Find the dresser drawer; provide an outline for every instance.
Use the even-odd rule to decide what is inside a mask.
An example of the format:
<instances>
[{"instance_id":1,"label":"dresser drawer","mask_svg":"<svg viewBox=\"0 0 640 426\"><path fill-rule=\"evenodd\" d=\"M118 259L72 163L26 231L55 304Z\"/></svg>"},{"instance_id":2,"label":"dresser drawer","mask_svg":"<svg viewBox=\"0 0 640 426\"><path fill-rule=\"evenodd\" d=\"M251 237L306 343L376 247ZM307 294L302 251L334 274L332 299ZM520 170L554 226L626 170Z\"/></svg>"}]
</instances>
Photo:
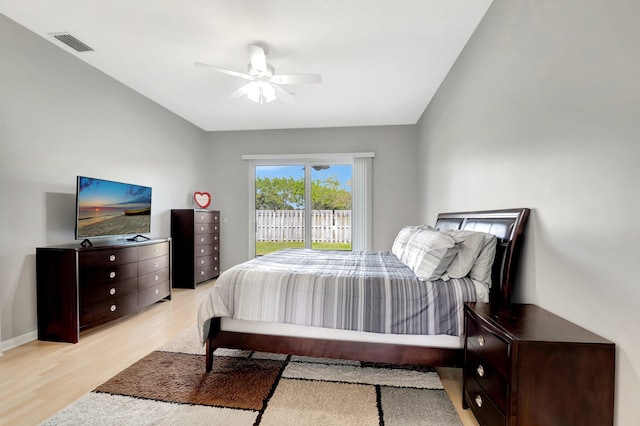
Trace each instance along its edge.
<instances>
[{"instance_id":1,"label":"dresser drawer","mask_svg":"<svg viewBox=\"0 0 640 426\"><path fill-rule=\"evenodd\" d=\"M214 265L218 265L218 256L216 255L205 255L207 256L202 256L196 257L195 263L195 267L200 268L207 266Z\"/></svg>"},{"instance_id":2,"label":"dresser drawer","mask_svg":"<svg viewBox=\"0 0 640 426\"><path fill-rule=\"evenodd\" d=\"M92 267L104 265L118 265L137 262L138 258L138 247L130 247L128 248L118 248L100 249L88 251L82 251L78 253L79 259L79 264L83 267Z\"/></svg>"},{"instance_id":3,"label":"dresser drawer","mask_svg":"<svg viewBox=\"0 0 640 426\"><path fill-rule=\"evenodd\" d=\"M218 271L219 269L218 265L211 265L204 267L200 268L196 268L195 279L197 283L207 280L219 275Z\"/></svg>"},{"instance_id":4,"label":"dresser drawer","mask_svg":"<svg viewBox=\"0 0 640 426\"><path fill-rule=\"evenodd\" d=\"M100 323L109 321L125 315L137 312L138 308L138 293L134 293L129 295L99 304L93 305L85 305L81 306L80 315L80 328L93 323Z\"/></svg>"},{"instance_id":5,"label":"dresser drawer","mask_svg":"<svg viewBox=\"0 0 640 426\"><path fill-rule=\"evenodd\" d=\"M218 243L219 239L219 235L217 234L202 234L198 235L194 235L194 241L196 246L203 245L208 245L216 243Z\"/></svg>"},{"instance_id":6,"label":"dresser drawer","mask_svg":"<svg viewBox=\"0 0 640 426\"><path fill-rule=\"evenodd\" d=\"M201 224L195 224L194 229L194 233L195 235L206 234L219 233L219 224L215 223L203 223Z\"/></svg>"},{"instance_id":7,"label":"dresser drawer","mask_svg":"<svg viewBox=\"0 0 640 426\"><path fill-rule=\"evenodd\" d=\"M502 412L507 412L507 381L505 377L501 375L489 364L482 359L473 348L468 348L466 353L465 368L465 377L474 378L486 393Z\"/></svg>"},{"instance_id":8,"label":"dresser drawer","mask_svg":"<svg viewBox=\"0 0 640 426\"><path fill-rule=\"evenodd\" d=\"M482 426L489 426L506 425L506 417L502 411L497 407L494 404L474 378L466 376L464 383L464 397L474 414L478 423Z\"/></svg>"},{"instance_id":9,"label":"dresser drawer","mask_svg":"<svg viewBox=\"0 0 640 426\"><path fill-rule=\"evenodd\" d=\"M136 277L112 283L105 283L100 285L88 286L84 286L80 288L80 306L93 305L110 301L120 298L120 297L134 293L138 291L138 285Z\"/></svg>"},{"instance_id":10,"label":"dresser drawer","mask_svg":"<svg viewBox=\"0 0 640 426\"><path fill-rule=\"evenodd\" d=\"M195 211L194 214L194 221L196 224L203 223L219 223L219 214L216 212L201 212Z\"/></svg>"},{"instance_id":11,"label":"dresser drawer","mask_svg":"<svg viewBox=\"0 0 640 426\"><path fill-rule=\"evenodd\" d=\"M80 287L87 287L98 286L107 283L113 283L134 278L138 275L138 263L128 263L129 264L99 266L92 267L82 264L80 268Z\"/></svg>"},{"instance_id":12,"label":"dresser drawer","mask_svg":"<svg viewBox=\"0 0 640 426\"><path fill-rule=\"evenodd\" d=\"M169 280L169 268L165 268L160 270L152 272L148 274L138 277L138 289L144 289L158 284L165 281Z\"/></svg>"},{"instance_id":13,"label":"dresser drawer","mask_svg":"<svg viewBox=\"0 0 640 426\"><path fill-rule=\"evenodd\" d=\"M196 256L215 255L217 255L219 248L218 244L213 244L209 245L195 246L195 252Z\"/></svg>"},{"instance_id":14,"label":"dresser drawer","mask_svg":"<svg viewBox=\"0 0 640 426\"><path fill-rule=\"evenodd\" d=\"M168 242L164 242L164 243L145 245L139 247L138 260L144 260L169 255L169 251L170 251Z\"/></svg>"},{"instance_id":15,"label":"dresser drawer","mask_svg":"<svg viewBox=\"0 0 640 426\"><path fill-rule=\"evenodd\" d=\"M504 341L494 334L488 329L484 327L471 316L467 316L467 346L473 348L484 361L487 364L491 366L504 377L508 377L508 367L509 345Z\"/></svg>"},{"instance_id":16,"label":"dresser drawer","mask_svg":"<svg viewBox=\"0 0 640 426\"><path fill-rule=\"evenodd\" d=\"M169 257L168 255L159 257L149 259L139 262L138 267L138 275L144 275L156 271L163 269L168 268L169 264Z\"/></svg>"},{"instance_id":17,"label":"dresser drawer","mask_svg":"<svg viewBox=\"0 0 640 426\"><path fill-rule=\"evenodd\" d=\"M159 301L160 300L170 296L170 284L168 280L159 284L140 291L139 296L139 303L141 307L150 305Z\"/></svg>"}]
</instances>

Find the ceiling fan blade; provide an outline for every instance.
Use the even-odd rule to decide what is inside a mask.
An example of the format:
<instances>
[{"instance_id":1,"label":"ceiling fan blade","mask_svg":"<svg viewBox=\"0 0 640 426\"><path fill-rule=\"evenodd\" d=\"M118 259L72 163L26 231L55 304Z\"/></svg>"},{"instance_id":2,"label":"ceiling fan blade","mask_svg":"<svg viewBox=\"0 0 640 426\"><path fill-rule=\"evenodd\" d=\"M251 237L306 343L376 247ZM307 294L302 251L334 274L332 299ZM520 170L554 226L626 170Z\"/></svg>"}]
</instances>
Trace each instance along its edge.
<instances>
[{"instance_id":1,"label":"ceiling fan blade","mask_svg":"<svg viewBox=\"0 0 640 426\"><path fill-rule=\"evenodd\" d=\"M248 80L253 80L254 78L250 75L226 69L203 63L198 62L194 62L194 65L200 67L214 70L214 71L229 75L236 77L242 78Z\"/></svg>"},{"instance_id":2,"label":"ceiling fan blade","mask_svg":"<svg viewBox=\"0 0 640 426\"><path fill-rule=\"evenodd\" d=\"M229 95L230 98L236 98L241 97L246 95L249 89L251 83L250 83L243 86Z\"/></svg>"},{"instance_id":3,"label":"ceiling fan blade","mask_svg":"<svg viewBox=\"0 0 640 426\"><path fill-rule=\"evenodd\" d=\"M296 104L298 102L296 98L286 91L277 85L273 84L271 85L275 90L275 91L277 98L290 105Z\"/></svg>"},{"instance_id":4,"label":"ceiling fan blade","mask_svg":"<svg viewBox=\"0 0 640 426\"><path fill-rule=\"evenodd\" d=\"M259 73L267 70L266 53L266 48L262 46L256 45L249 45L249 51L251 67Z\"/></svg>"},{"instance_id":5,"label":"ceiling fan blade","mask_svg":"<svg viewBox=\"0 0 640 426\"><path fill-rule=\"evenodd\" d=\"M315 74L291 74L289 75L275 75L270 78L270 81L277 84L290 84L294 85L299 84L310 84L321 83L322 79L321 75Z\"/></svg>"}]
</instances>

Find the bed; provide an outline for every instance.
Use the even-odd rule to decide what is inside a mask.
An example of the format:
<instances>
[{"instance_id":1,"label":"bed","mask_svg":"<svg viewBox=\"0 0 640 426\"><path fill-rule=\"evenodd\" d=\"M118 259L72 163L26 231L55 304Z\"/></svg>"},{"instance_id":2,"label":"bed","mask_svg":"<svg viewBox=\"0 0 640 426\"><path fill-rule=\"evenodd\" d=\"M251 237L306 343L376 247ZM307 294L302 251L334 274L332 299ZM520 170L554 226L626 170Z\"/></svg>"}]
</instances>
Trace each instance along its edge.
<instances>
[{"instance_id":1,"label":"bed","mask_svg":"<svg viewBox=\"0 0 640 426\"><path fill-rule=\"evenodd\" d=\"M400 230L391 251L363 252L331 252L307 250L287 250L247 261L224 272L200 306L198 313L198 326L206 351L206 370L211 372L214 352L218 347L329 358L339 358L381 363L441 366L462 366L464 345L462 309L463 302L486 301L496 310L510 302L529 208L445 213L439 214L434 226L406 226ZM469 254L469 243L476 239L480 248L473 253L473 269L483 265L482 275L458 269ZM433 244L434 238L447 244L453 239L455 245L432 248L425 257L421 246Z\"/></svg>"}]
</instances>

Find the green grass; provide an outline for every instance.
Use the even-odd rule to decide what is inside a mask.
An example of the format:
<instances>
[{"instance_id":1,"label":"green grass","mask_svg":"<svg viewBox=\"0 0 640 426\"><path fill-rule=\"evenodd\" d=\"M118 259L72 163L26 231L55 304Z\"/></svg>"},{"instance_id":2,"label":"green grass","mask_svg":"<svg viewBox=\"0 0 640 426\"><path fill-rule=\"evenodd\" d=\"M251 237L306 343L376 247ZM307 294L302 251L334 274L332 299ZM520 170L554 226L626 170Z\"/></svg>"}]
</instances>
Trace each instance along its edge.
<instances>
[{"instance_id":1,"label":"green grass","mask_svg":"<svg viewBox=\"0 0 640 426\"><path fill-rule=\"evenodd\" d=\"M304 248L304 242L256 242L256 255L258 256L267 254L276 251L288 248ZM312 243L312 249L331 250L351 250L351 243Z\"/></svg>"}]
</instances>

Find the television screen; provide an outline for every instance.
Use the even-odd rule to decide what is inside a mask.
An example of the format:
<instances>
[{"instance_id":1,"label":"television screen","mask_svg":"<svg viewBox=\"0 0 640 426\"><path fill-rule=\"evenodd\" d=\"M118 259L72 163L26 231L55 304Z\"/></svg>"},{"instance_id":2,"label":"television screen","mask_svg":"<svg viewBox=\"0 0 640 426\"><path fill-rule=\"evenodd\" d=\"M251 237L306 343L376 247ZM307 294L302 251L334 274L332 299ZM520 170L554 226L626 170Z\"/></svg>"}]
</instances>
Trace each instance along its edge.
<instances>
[{"instance_id":1,"label":"television screen","mask_svg":"<svg viewBox=\"0 0 640 426\"><path fill-rule=\"evenodd\" d=\"M84 239L92 237L122 236L132 234L150 233L151 211L151 199L152 189L149 187L81 176L77 176L76 206L76 239Z\"/></svg>"}]
</instances>

